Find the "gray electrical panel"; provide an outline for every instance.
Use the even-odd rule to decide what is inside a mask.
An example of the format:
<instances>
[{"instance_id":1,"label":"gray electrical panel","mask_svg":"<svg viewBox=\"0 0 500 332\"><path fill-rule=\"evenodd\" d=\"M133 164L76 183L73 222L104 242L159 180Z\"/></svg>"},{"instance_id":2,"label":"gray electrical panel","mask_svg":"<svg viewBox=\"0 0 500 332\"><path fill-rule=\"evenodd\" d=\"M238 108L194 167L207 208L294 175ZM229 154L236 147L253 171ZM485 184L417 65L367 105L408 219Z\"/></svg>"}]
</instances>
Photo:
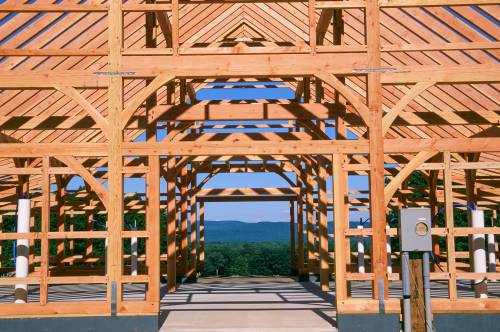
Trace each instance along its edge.
<instances>
[{"instance_id":1,"label":"gray electrical panel","mask_svg":"<svg viewBox=\"0 0 500 332\"><path fill-rule=\"evenodd\" d=\"M410 252L415 251L432 251L431 220L430 208L405 208L400 210L399 221L400 233L399 231L400 245L400 251L406 251Z\"/></svg>"}]
</instances>

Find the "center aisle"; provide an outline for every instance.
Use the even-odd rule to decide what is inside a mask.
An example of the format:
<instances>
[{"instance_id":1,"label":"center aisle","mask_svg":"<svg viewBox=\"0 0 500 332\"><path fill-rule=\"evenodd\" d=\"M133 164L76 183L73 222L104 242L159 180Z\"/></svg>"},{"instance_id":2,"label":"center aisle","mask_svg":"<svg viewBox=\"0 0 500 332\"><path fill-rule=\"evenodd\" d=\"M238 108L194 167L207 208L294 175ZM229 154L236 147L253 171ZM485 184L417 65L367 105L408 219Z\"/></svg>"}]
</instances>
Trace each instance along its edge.
<instances>
[{"instance_id":1,"label":"center aisle","mask_svg":"<svg viewBox=\"0 0 500 332\"><path fill-rule=\"evenodd\" d=\"M182 284L176 293L164 295L161 302L162 320L160 331L169 332L248 332L252 331L265 332L332 332L336 331L335 310L332 304L334 300L332 293L326 294L320 291L319 286L313 283L300 283L291 278L266 278L233 277L229 278L200 278L196 284Z\"/></svg>"}]
</instances>

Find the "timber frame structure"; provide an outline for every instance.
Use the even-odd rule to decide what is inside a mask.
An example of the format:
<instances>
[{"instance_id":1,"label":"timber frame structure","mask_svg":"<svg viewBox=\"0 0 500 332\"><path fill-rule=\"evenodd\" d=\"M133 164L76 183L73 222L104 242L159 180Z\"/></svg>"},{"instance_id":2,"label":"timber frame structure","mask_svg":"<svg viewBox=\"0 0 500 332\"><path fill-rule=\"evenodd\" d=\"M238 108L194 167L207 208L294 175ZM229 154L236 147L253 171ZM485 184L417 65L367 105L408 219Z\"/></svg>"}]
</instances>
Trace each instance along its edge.
<instances>
[{"instance_id":1,"label":"timber frame structure","mask_svg":"<svg viewBox=\"0 0 500 332\"><path fill-rule=\"evenodd\" d=\"M22 238L41 245L40 255L30 254L31 272L27 278L0 277L0 286L22 282L40 287L39 303L0 303L0 316L37 316L158 315L161 273L168 275L168 291L175 291L177 276L193 274L203 263L203 210L206 201L277 200L290 201L292 249L299 257L293 264L300 274L319 273L323 291L329 290L328 278L334 275L337 314L400 313L400 300L388 296L390 280L399 280L398 252L392 254L394 273L388 273L387 236L397 236L396 228L386 229L388 212L402 206L430 206L434 215L444 208L446 224L432 229L435 238L445 238L447 251L434 250L440 262L430 278L448 282L448 298L432 299L435 313L471 312L475 313L500 312L500 299L458 298L457 280L500 279L500 272L473 273L469 264L462 261L469 253L455 251L455 238L479 233L500 235L500 228L454 227L454 204L476 205L495 214L499 203L500 164L499 61L498 1L484 0L288 0L125 1L117 0L80 2L68 0L56 5L46 0L26 5L14 0L0 4L2 20L0 57L0 218L15 214L17 198L24 192L33 196L33 211L41 220L41 230L22 235L1 229L0 243ZM266 81L295 90L295 99L198 101L196 92L222 84L229 89L243 83L267 89ZM202 188L214 175L230 172L274 172L290 183L290 188ZM49 302L51 284L107 284L107 295L104 301ZM86 255L66 255L65 246L78 239L107 239L107 270L93 266L105 258L93 256L91 243ZM348 239L361 235L371 238L368 273L357 273ZM139 275L130 275L123 244L130 237L144 238L147 250L138 257L142 263ZM361 230L349 227L350 211L369 210L372 227ZM132 200L123 195L126 178L145 178L145 195L134 194ZM350 282L372 280L372 298L351 298ZM144 300L128 300L122 297L123 284L147 284ZM145 213L147 227L133 231L123 227L125 213ZM88 230L65 230L64 218L82 213L89 217ZM349 191L348 183L351 175L369 175L369 192ZM425 188L408 186L407 179L414 172L420 172L429 183ZM91 221L95 213L107 215L107 230L92 230ZM65 190L68 182L76 176L86 181L82 191ZM160 211L167 211L167 232L160 233ZM49 241L58 241L58 256L49 258ZM333 211L334 233L328 234L328 211ZM51 215L58 215L58 229L49 228ZM159 244L162 237L167 237L168 251L162 253ZM200 238L187 228L200 222ZM328 237L334 237L335 248L328 247ZM332 181L332 191L327 190L327 181ZM197 184L198 174L207 176ZM67 199L78 196L77 204Z\"/></svg>"}]
</instances>

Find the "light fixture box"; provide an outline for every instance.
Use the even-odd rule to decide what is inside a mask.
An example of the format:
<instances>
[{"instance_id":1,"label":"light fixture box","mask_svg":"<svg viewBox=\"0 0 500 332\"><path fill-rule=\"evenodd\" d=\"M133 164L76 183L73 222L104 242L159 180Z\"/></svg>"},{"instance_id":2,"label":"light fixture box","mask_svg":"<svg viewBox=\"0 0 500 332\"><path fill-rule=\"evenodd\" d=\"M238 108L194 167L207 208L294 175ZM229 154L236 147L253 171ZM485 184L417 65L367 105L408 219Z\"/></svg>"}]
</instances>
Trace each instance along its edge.
<instances>
[{"instance_id":1,"label":"light fixture box","mask_svg":"<svg viewBox=\"0 0 500 332\"><path fill-rule=\"evenodd\" d=\"M400 249L401 252L419 252L430 251L432 250L431 219L431 213L429 208L406 208L400 209L399 220L399 227Z\"/></svg>"}]
</instances>

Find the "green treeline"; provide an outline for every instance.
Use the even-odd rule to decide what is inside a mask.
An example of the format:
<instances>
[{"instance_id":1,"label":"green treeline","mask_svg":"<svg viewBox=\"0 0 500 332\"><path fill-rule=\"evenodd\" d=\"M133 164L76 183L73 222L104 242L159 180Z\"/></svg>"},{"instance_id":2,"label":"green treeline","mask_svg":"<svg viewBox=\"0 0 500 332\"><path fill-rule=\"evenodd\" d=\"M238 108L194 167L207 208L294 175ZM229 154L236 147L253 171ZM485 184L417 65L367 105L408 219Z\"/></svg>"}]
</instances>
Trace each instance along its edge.
<instances>
[{"instance_id":1,"label":"green treeline","mask_svg":"<svg viewBox=\"0 0 500 332\"><path fill-rule=\"evenodd\" d=\"M204 271L201 275L205 276L254 275L290 275L290 248L288 244L275 242L265 242L263 243L210 243L205 246L206 258Z\"/></svg>"}]
</instances>

